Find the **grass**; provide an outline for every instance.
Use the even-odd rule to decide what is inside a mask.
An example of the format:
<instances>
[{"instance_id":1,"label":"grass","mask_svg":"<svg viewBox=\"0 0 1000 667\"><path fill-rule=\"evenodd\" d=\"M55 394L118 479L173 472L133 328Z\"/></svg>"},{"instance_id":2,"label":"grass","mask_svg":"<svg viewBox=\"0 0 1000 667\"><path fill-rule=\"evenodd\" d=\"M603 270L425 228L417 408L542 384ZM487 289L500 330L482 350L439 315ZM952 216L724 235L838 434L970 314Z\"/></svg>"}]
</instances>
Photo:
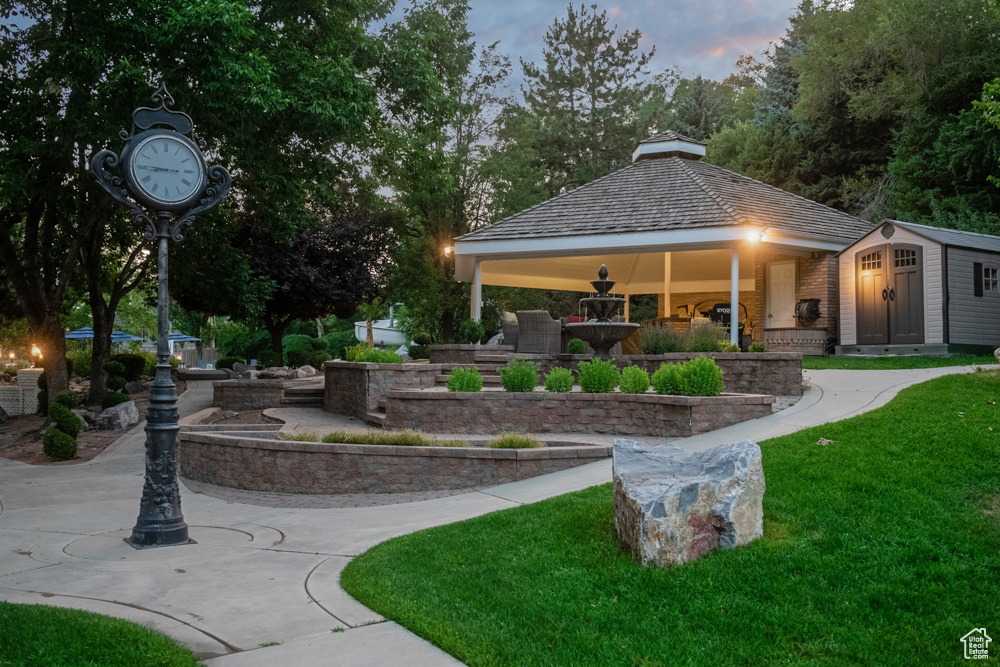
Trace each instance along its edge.
<instances>
[{"instance_id":1,"label":"grass","mask_svg":"<svg viewBox=\"0 0 1000 667\"><path fill-rule=\"evenodd\" d=\"M642 569L619 550L612 526L612 492L610 484L390 540L355 558L340 578L347 592L389 620L397 621L470 665L751 665L793 662L813 664L954 664L962 660L959 637L1000 617L1000 412L1000 376L989 372L943 377L905 390L887 406L863 415L764 442L762 446L767 484L764 538L739 549L715 552L696 562L667 570Z\"/></svg>"},{"instance_id":2,"label":"grass","mask_svg":"<svg viewBox=\"0 0 1000 667\"><path fill-rule=\"evenodd\" d=\"M377 445L404 446L470 447L471 443L465 440L439 440L434 437L429 437L415 430L387 431L372 430L365 433L334 432L322 437L322 443L339 443Z\"/></svg>"},{"instance_id":3,"label":"grass","mask_svg":"<svg viewBox=\"0 0 1000 667\"><path fill-rule=\"evenodd\" d=\"M530 435L520 433L506 432L488 442L488 447L493 448L509 449L530 448L536 448L544 446L539 440Z\"/></svg>"},{"instance_id":4,"label":"grass","mask_svg":"<svg viewBox=\"0 0 1000 667\"><path fill-rule=\"evenodd\" d=\"M0 665L44 665L48 667L75 667L80 665L195 666L200 664L192 652L165 636L135 623L90 612L39 605L12 604L0 600Z\"/></svg>"},{"instance_id":5,"label":"grass","mask_svg":"<svg viewBox=\"0 0 1000 667\"><path fill-rule=\"evenodd\" d=\"M826 356L804 356L802 364L804 369L816 370L837 369L862 370L892 370L930 368L973 365L989 365L998 363L994 355L964 355L949 357L915 355L909 356L862 357Z\"/></svg>"}]
</instances>

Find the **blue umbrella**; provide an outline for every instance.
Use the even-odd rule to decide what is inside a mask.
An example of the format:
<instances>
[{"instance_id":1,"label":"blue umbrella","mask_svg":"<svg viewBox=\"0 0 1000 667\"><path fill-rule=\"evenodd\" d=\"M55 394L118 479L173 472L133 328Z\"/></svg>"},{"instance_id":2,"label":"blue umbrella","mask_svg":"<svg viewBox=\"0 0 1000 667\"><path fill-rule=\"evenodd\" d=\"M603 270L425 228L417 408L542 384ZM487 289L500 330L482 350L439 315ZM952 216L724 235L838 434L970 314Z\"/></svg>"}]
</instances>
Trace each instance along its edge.
<instances>
[{"instance_id":1,"label":"blue umbrella","mask_svg":"<svg viewBox=\"0 0 1000 667\"><path fill-rule=\"evenodd\" d=\"M180 333L176 333L168 335L168 340L171 342L176 342L180 343L187 342L199 342L201 339L190 336Z\"/></svg>"},{"instance_id":2,"label":"blue umbrella","mask_svg":"<svg viewBox=\"0 0 1000 667\"><path fill-rule=\"evenodd\" d=\"M129 334L125 332L116 331L111 334L111 342L114 343L140 341L144 340L142 338Z\"/></svg>"},{"instance_id":3,"label":"blue umbrella","mask_svg":"<svg viewBox=\"0 0 1000 667\"><path fill-rule=\"evenodd\" d=\"M75 340L82 340L93 339L94 335L94 330L90 327L84 327L68 333L65 335L66 339Z\"/></svg>"}]
</instances>

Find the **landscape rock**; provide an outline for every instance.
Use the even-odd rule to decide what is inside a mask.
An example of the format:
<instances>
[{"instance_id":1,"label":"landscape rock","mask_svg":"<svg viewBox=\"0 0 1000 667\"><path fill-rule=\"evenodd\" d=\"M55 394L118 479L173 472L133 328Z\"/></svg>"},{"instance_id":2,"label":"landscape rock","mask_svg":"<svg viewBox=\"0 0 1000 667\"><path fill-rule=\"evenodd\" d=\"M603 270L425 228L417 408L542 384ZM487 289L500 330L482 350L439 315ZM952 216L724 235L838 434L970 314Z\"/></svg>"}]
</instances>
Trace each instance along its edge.
<instances>
[{"instance_id":1,"label":"landscape rock","mask_svg":"<svg viewBox=\"0 0 1000 667\"><path fill-rule=\"evenodd\" d=\"M695 560L715 548L734 548L761 537L763 533L762 501L765 489L761 451L757 444L747 441L724 445L705 451L688 454L675 445L652 446L633 440L616 438L614 444L614 527L622 545L643 566L665 567Z\"/></svg>"},{"instance_id":2,"label":"landscape rock","mask_svg":"<svg viewBox=\"0 0 1000 667\"><path fill-rule=\"evenodd\" d=\"M6 422L9 418L9 416L1 406L0 409L0 424L2 424Z\"/></svg>"},{"instance_id":3,"label":"landscape rock","mask_svg":"<svg viewBox=\"0 0 1000 667\"><path fill-rule=\"evenodd\" d=\"M141 381L132 381L127 383L124 388L125 393L130 394L134 394L139 393L146 389L146 384Z\"/></svg>"},{"instance_id":4,"label":"landscape rock","mask_svg":"<svg viewBox=\"0 0 1000 667\"><path fill-rule=\"evenodd\" d=\"M1000 362L1000 348L998 348L994 351L994 355L998 362L999 364Z\"/></svg>"},{"instance_id":5,"label":"landscape rock","mask_svg":"<svg viewBox=\"0 0 1000 667\"><path fill-rule=\"evenodd\" d=\"M139 421L139 413L133 400L105 409L97 418L97 428L100 430L118 430L127 428Z\"/></svg>"},{"instance_id":6,"label":"landscape rock","mask_svg":"<svg viewBox=\"0 0 1000 667\"><path fill-rule=\"evenodd\" d=\"M73 409L72 411L76 416L80 418L83 423L83 430L93 430L96 426L98 415L97 413L83 409Z\"/></svg>"},{"instance_id":7,"label":"landscape rock","mask_svg":"<svg viewBox=\"0 0 1000 667\"><path fill-rule=\"evenodd\" d=\"M311 377L317 373L316 369L310 365L303 365L297 369L298 373L298 377Z\"/></svg>"},{"instance_id":8,"label":"landscape rock","mask_svg":"<svg viewBox=\"0 0 1000 667\"><path fill-rule=\"evenodd\" d=\"M0 384L14 384L14 378L10 375L6 373L0 372Z\"/></svg>"},{"instance_id":9,"label":"landscape rock","mask_svg":"<svg viewBox=\"0 0 1000 667\"><path fill-rule=\"evenodd\" d=\"M239 376L245 373L253 368L253 367L243 363L239 362L234 362L232 370Z\"/></svg>"}]
</instances>

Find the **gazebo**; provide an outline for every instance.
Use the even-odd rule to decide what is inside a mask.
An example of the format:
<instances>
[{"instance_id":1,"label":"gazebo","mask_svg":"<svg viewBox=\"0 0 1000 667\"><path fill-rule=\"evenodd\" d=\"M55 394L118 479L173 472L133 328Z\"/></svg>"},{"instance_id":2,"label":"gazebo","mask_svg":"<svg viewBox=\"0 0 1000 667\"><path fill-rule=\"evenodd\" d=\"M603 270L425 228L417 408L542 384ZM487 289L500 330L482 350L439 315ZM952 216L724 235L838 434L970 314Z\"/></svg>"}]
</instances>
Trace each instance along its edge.
<instances>
[{"instance_id":1,"label":"gazebo","mask_svg":"<svg viewBox=\"0 0 1000 667\"><path fill-rule=\"evenodd\" d=\"M454 240L456 279L473 283L472 318L480 319L483 284L588 292L600 264L605 264L623 295L658 294L660 322L681 329L716 302L741 303L746 309L745 317L755 339L766 341L770 349L822 353L836 336L839 300L837 293L837 254L874 228L874 224L702 161L706 144L674 132L666 132L640 142L629 165L602 178Z\"/></svg>"}]
</instances>

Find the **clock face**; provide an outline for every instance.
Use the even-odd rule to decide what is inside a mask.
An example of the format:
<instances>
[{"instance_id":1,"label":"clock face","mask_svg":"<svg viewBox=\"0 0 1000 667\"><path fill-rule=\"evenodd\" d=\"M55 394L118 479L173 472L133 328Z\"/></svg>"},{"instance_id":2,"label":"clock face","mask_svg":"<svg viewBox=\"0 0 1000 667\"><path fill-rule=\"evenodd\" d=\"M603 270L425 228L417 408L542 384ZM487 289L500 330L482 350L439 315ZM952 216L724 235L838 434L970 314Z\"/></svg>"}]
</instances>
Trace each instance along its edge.
<instances>
[{"instance_id":1,"label":"clock face","mask_svg":"<svg viewBox=\"0 0 1000 667\"><path fill-rule=\"evenodd\" d=\"M158 134L140 140L130 154L131 179L139 194L154 203L166 205L173 205L185 202L201 193L205 184L204 162L199 152L184 139L166 134Z\"/></svg>"}]
</instances>

